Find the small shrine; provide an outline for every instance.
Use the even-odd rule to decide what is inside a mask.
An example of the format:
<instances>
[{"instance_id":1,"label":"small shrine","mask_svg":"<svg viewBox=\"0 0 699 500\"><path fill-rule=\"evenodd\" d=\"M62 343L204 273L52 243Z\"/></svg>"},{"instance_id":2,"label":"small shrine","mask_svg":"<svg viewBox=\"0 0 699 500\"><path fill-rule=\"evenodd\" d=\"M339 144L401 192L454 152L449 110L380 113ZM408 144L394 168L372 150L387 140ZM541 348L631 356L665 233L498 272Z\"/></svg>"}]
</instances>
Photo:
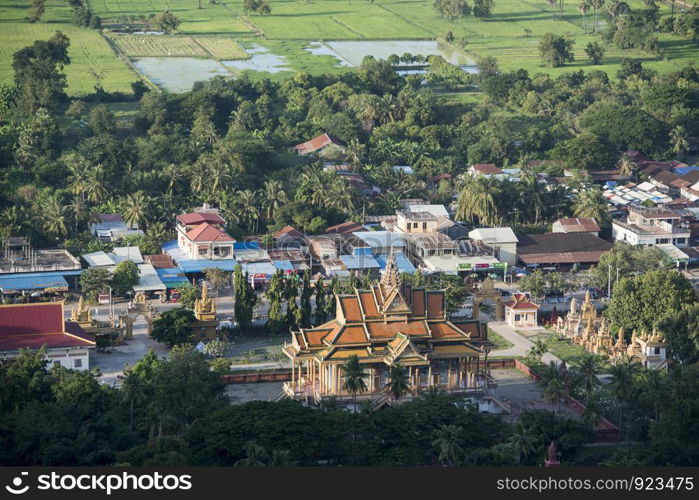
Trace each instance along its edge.
<instances>
[{"instance_id":1,"label":"small shrine","mask_svg":"<svg viewBox=\"0 0 699 500\"><path fill-rule=\"evenodd\" d=\"M93 322L92 314L89 308L85 302L84 298L81 294L78 304L71 309L71 321L80 325L84 329L92 326Z\"/></svg>"},{"instance_id":2,"label":"small shrine","mask_svg":"<svg viewBox=\"0 0 699 500\"><path fill-rule=\"evenodd\" d=\"M195 300L194 309L194 314L197 321L192 326L193 332L200 340L205 338L211 340L215 338L217 329L216 310L215 300L208 295L208 288L205 282L202 287L201 298Z\"/></svg>"}]
</instances>

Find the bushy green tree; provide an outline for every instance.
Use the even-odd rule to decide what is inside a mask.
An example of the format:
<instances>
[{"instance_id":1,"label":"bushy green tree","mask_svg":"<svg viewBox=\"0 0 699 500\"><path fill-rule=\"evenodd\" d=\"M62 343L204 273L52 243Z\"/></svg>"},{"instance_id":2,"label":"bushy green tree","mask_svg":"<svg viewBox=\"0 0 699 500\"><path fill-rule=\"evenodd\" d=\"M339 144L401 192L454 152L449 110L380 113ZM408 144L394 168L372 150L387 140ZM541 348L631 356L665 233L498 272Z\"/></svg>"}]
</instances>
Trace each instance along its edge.
<instances>
[{"instance_id":1,"label":"bushy green tree","mask_svg":"<svg viewBox=\"0 0 699 500\"><path fill-rule=\"evenodd\" d=\"M111 277L111 284L116 294L121 295L132 289L140 281L140 272L137 265L133 261L127 260L118 264L114 270Z\"/></svg>"},{"instance_id":2,"label":"bushy green tree","mask_svg":"<svg viewBox=\"0 0 699 500\"><path fill-rule=\"evenodd\" d=\"M165 344L171 347L178 345L188 344L192 344L196 339L192 329L192 325L196 319L192 311L183 307L166 311L153 321L151 336L154 340Z\"/></svg>"},{"instance_id":3,"label":"bushy green tree","mask_svg":"<svg viewBox=\"0 0 699 500\"><path fill-rule=\"evenodd\" d=\"M81 273L80 280L80 287L82 294L91 300L96 300L98 295L98 294L107 292L112 279L112 274L107 269L99 268L88 268Z\"/></svg>"},{"instance_id":4,"label":"bushy green tree","mask_svg":"<svg viewBox=\"0 0 699 500\"><path fill-rule=\"evenodd\" d=\"M559 67L564 65L569 62L574 62L574 41L563 36L555 35L551 33L546 33L541 39L539 43L539 50L542 60L547 67Z\"/></svg>"}]
</instances>

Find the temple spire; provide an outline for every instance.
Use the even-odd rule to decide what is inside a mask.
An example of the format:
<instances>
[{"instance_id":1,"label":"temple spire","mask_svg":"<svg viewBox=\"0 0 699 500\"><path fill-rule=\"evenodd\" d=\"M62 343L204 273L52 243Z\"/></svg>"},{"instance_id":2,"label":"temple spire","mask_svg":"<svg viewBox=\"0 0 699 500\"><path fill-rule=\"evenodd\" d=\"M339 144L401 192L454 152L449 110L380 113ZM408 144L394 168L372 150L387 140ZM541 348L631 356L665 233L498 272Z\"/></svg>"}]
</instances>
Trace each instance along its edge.
<instances>
[{"instance_id":1,"label":"temple spire","mask_svg":"<svg viewBox=\"0 0 699 500\"><path fill-rule=\"evenodd\" d=\"M387 259L385 268L382 272L381 280L381 284L388 290L398 286L400 281L396 262L395 257L392 250Z\"/></svg>"}]
</instances>

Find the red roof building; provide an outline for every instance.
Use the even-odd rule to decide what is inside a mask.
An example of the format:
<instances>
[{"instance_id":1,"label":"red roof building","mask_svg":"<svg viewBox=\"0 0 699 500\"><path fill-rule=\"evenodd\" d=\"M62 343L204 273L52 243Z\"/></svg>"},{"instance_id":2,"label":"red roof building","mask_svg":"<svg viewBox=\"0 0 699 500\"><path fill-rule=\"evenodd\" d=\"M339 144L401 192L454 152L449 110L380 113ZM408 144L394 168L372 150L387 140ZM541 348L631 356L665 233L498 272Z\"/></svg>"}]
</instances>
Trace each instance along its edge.
<instances>
[{"instance_id":1,"label":"red roof building","mask_svg":"<svg viewBox=\"0 0 699 500\"><path fill-rule=\"evenodd\" d=\"M328 227L326 231L328 233L333 233L344 234L351 233L359 231L365 231L366 229L365 227L352 221L348 221L343 223Z\"/></svg>"},{"instance_id":2,"label":"red roof building","mask_svg":"<svg viewBox=\"0 0 699 500\"><path fill-rule=\"evenodd\" d=\"M537 328L537 313L540 306L532 301L528 293L514 293L511 300L504 303L505 309L505 321L511 328Z\"/></svg>"},{"instance_id":3,"label":"red roof building","mask_svg":"<svg viewBox=\"0 0 699 500\"><path fill-rule=\"evenodd\" d=\"M194 225L198 225L204 223L224 225L225 224L225 220L221 218L218 214L210 212L196 212L192 213L177 215L176 220L180 223L187 226Z\"/></svg>"},{"instance_id":4,"label":"red roof building","mask_svg":"<svg viewBox=\"0 0 699 500\"><path fill-rule=\"evenodd\" d=\"M225 241L232 242L235 240L224 231L217 227L206 222L199 225L194 229L188 232L186 236L191 242L214 242Z\"/></svg>"},{"instance_id":5,"label":"red roof building","mask_svg":"<svg viewBox=\"0 0 699 500\"><path fill-rule=\"evenodd\" d=\"M472 175L495 176L504 174L504 172L494 164L473 164L469 169L469 173Z\"/></svg>"},{"instance_id":6,"label":"red roof building","mask_svg":"<svg viewBox=\"0 0 699 500\"><path fill-rule=\"evenodd\" d=\"M304 155L319 152L325 148L332 145L337 147L343 150L343 144L326 133L315 137L307 142L301 143L292 148L300 155Z\"/></svg>"},{"instance_id":7,"label":"red roof building","mask_svg":"<svg viewBox=\"0 0 699 500\"><path fill-rule=\"evenodd\" d=\"M595 219L591 217L585 218L562 218L553 223L552 228L552 232L557 233L590 233L598 236L600 228Z\"/></svg>"},{"instance_id":8,"label":"red roof building","mask_svg":"<svg viewBox=\"0 0 699 500\"><path fill-rule=\"evenodd\" d=\"M47 359L55 365L59 364L69 369L89 369L89 355L87 349L95 346L94 338L83 330L77 323L65 321L64 302L49 302L44 303L0 305L0 359L11 359L17 356L19 350L26 348L34 350L46 346L48 350Z\"/></svg>"}]
</instances>

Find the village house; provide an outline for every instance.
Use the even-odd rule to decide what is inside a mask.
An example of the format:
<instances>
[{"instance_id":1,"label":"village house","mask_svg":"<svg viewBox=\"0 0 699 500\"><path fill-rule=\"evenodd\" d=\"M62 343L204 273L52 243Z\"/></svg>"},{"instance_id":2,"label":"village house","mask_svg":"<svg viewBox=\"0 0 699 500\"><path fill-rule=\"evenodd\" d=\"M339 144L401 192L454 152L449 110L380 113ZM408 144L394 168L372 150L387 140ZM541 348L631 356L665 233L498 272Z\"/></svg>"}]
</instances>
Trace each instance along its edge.
<instances>
[{"instance_id":1,"label":"village house","mask_svg":"<svg viewBox=\"0 0 699 500\"><path fill-rule=\"evenodd\" d=\"M655 207L651 208L639 205L629 206L627 221L613 220L612 225L612 234L614 239L633 245L645 245L652 246L660 244L671 244L681 248L689 246L690 234L690 227L683 219L682 215L672 210L662 207Z\"/></svg>"},{"instance_id":2,"label":"village house","mask_svg":"<svg viewBox=\"0 0 699 500\"><path fill-rule=\"evenodd\" d=\"M389 255L381 280L366 290L357 289L350 295L334 295L337 305L335 318L319 326L292 332L290 343L285 343L283 351L292 361L292 380L284 384L284 392L291 398L317 402L327 397L347 399L353 396L344 388L343 366L353 355L357 357L364 370L364 378L367 390L357 398L390 398L386 390L391 366L399 364L405 367L409 381L409 398L434 387L453 393L478 394L486 388L487 356L492 345L487 339L487 328L477 320L451 321L446 316L445 291L432 291L419 288L412 289L401 284L393 256Z\"/></svg>"},{"instance_id":3,"label":"village house","mask_svg":"<svg viewBox=\"0 0 699 500\"><path fill-rule=\"evenodd\" d=\"M130 226L125 223L122 216L116 213L109 214L97 214L95 222L90 225L90 231L94 237L102 241L114 243L120 241L127 236L136 235L142 235L143 231L136 226Z\"/></svg>"},{"instance_id":4,"label":"village house","mask_svg":"<svg viewBox=\"0 0 699 500\"><path fill-rule=\"evenodd\" d=\"M496 249L499 262L507 263L510 266L515 266L517 259L517 246L519 241L510 227L501 227L499 228L478 228L473 230L468 233L470 239Z\"/></svg>"},{"instance_id":5,"label":"village house","mask_svg":"<svg viewBox=\"0 0 699 500\"><path fill-rule=\"evenodd\" d=\"M494 164L475 164L470 166L467 173L473 177L480 177L503 179L508 176L505 172Z\"/></svg>"},{"instance_id":6,"label":"village house","mask_svg":"<svg viewBox=\"0 0 699 500\"><path fill-rule=\"evenodd\" d=\"M333 158L343 155L345 151L344 145L339 141L326 133L315 137L308 141L303 143L298 144L292 148L298 155L303 156L313 154L327 158Z\"/></svg>"}]
</instances>

